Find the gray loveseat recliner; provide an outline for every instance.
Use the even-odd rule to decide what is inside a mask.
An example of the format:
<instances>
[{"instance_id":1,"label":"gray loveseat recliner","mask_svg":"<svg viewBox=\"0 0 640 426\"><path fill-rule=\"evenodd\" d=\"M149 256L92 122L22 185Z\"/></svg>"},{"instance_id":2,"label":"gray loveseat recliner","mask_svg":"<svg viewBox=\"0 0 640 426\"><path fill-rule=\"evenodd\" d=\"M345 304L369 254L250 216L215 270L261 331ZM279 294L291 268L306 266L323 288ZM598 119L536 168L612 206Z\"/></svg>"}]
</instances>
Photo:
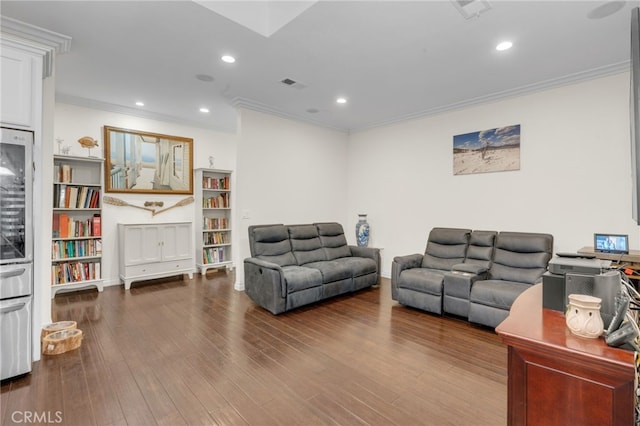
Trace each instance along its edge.
<instances>
[{"instance_id":1,"label":"gray loveseat recliner","mask_svg":"<svg viewBox=\"0 0 640 426\"><path fill-rule=\"evenodd\" d=\"M380 267L379 249L353 246L348 245L341 225L337 223L317 223L301 225L261 225L248 227L251 257L244 260L245 292L255 303L273 313L277 314L331 297L369 287L378 283Z\"/></svg>"},{"instance_id":2,"label":"gray loveseat recliner","mask_svg":"<svg viewBox=\"0 0 640 426\"><path fill-rule=\"evenodd\" d=\"M438 314L447 313L466 317L472 322L491 327L495 327L507 317L511 306L519 294L540 280L552 255L553 237L548 234L513 232L477 231L453 228L434 228L429 235L425 255L416 254L396 257L392 264L392 298L402 304Z\"/></svg>"},{"instance_id":3,"label":"gray loveseat recliner","mask_svg":"<svg viewBox=\"0 0 640 426\"><path fill-rule=\"evenodd\" d=\"M546 234L507 232L502 232L497 235L492 263L488 273L487 279L476 281L472 287L470 296L469 321L493 327L497 326L508 316L510 308L517 297L532 285L540 281L552 256L553 236Z\"/></svg>"},{"instance_id":4,"label":"gray loveseat recliner","mask_svg":"<svg viewBox=\"0 0 640 426\"><path fill-rule=\"evenodd\" d=\"M433 228L430 233L424 255L416 254L396 257L392 264L392 299L402 304L441 315L442 311L443 282L446 273L450 272L454 265L462 263L465 258L471 229L445 228Z\"/></svg>"}]
</instances>

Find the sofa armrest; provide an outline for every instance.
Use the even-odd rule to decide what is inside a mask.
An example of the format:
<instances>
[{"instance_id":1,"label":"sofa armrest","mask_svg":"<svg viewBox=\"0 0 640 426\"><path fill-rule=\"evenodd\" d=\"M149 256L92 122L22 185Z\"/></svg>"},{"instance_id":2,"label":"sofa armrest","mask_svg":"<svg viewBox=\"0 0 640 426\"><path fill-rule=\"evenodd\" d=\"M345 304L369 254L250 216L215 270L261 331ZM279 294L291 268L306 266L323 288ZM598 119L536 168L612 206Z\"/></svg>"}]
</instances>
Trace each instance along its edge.
<instances>
[{"instance_id":1,"label":"sofa armrest","mask_svg":"<svg viewBox=\"0 0 640 426\"><path fill-rule=\"evenodd\" d=\"M486 273L489 269L485 266L469 263L461 263L454 265L451 269L451 271L464 272L472 274L479 275Z\"/></svg>"},{"instance_id":2,"label":"sofa armrest","mask_svg":"<svg viewBox=\"0 0 640 426\"><path fill-rule=\"evenodd\" d=\"M392 262L397 265L399 269L398 272L407 269L411 269L421 267L424 255L420 254L413 254L409 255L401 256L396 256Z\"/></svg>"},{"instance_id":3,"label":"sofa armrest","mask_svg":"<svg viewBox=\"0 0 640 426\"><path fill-rule=\"evenodd\" d=\"M245 293L256 303L274 314L278 314L286 311L286 297L287 293L286 284L282 270L279 265L256 258L245 258L244 263Z\"/></svg>"},{"instance_id":4,"label":"sofa armrest","mask_svg":"<svg viewBox=\"0 0 640 426\"><path fill-rule=\"evenodd\" d=\"M378 262L380 255L380 249L376 248L365 247L353 246L349 246L352 256L357 257L370 258Z\"/></svg>"},{"instance_id":5,"label":"sofa armrest","mask_svg":"<svg viewBox=\"0 0 640 426\"><path fill-rule=\"evenodd\" d=\"M392 297L393 300L398 300L398 284L400 275L403 270L410 269L419 268L422 264L423 258L423 254L412 254L410 255L400 256L396 256L393 261L392 264L391 285Z\"/></svg>"}]
</instances>

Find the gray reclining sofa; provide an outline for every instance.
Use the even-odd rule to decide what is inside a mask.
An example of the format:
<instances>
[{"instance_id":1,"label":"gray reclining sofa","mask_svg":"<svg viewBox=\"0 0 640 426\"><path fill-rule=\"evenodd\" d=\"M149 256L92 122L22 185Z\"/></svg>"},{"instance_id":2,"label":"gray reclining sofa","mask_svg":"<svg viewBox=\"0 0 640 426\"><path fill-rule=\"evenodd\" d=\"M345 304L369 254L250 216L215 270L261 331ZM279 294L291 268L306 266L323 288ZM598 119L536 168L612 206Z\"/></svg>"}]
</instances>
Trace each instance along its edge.
<instances>
[{"instance_id":1,"label":"gray reclining sofa","mask_svg":"<svg viewBox=\"0 0 640 426\"><path fill-rule=\"evenodd\" d=\"M540 281L552 256L553 236L548 234L513 232L477 231L455 228L432 228L424 255L417 254L395 257L392 266L392 299L402 304L437 314L446 313L466 317L471 322L491 327L495 327L506 318L515 299L532 284Z\"/></svg>"},{"instance_id":2,"label":"gray reclining sofa","mask_svg":"<svg viewBox=\"0 0 640 426\"><path fill-rule=\"evenodd\" d=\"M338 223L317 223L300 225L262 225L252 226L248 228L251 257L244 260L245 292L255 303L273 313L277 314L331 297L359 290L377 284L379 280L380 264L379 249L353 246L348 246L342 226Z\"/></svg>"}]
</instances>

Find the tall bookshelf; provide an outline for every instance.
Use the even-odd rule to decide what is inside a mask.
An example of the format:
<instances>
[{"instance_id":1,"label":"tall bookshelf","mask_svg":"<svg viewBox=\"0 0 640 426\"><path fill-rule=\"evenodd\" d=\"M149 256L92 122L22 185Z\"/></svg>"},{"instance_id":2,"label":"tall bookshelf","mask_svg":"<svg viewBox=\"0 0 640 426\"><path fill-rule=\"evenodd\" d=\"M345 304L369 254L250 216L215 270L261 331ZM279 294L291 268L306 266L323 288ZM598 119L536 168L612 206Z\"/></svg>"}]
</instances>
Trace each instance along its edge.
<instances>
[{"instance_id":1,"label":"tall bookshelf","mask_svg":"<svg viewBox=\"0 0 640 426\"><path fill-rule=\"evenodd\" d=\"M209 269L233 268L231 245L232 228L231 219L231 171L201 168L195 170L196 220L196 265L202 275Z\"/></svg>"},{"instance_id":2,"label":"tall bookshelf","mask_svg":"<svg viewBox=\"0 0 640 426\"><path fill-rule=\"evenodd\" d=\"M103 185L103 158L54 155L53 198L52 242L51 255L51 297L53 298L57 292L96 287L99 291L103 291L102 270L101 266L102 250L101 226L102 222L101 208Z\"/></svg>"}]
</instances>

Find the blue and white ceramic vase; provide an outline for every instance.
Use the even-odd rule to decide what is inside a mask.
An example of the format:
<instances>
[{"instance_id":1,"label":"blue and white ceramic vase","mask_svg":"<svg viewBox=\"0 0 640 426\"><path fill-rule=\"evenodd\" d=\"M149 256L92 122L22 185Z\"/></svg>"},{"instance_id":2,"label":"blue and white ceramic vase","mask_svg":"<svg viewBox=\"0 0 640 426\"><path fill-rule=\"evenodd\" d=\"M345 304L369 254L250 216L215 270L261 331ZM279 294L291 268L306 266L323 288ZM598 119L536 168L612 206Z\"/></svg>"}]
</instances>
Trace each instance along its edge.
<instances>
[{"instance_id":1,"label":"blue and white ceramic vase","mask_svg":"<svg viewBox=\"0 0 640 426\"><path fill-rule=\"evenodd\" d=\"M357 223L355 228L357 244L360 247L367 247L369 242L370 230L370 226L367 220L367 214L359 214L359 219Z\"/></svg>"}]
</instances>

